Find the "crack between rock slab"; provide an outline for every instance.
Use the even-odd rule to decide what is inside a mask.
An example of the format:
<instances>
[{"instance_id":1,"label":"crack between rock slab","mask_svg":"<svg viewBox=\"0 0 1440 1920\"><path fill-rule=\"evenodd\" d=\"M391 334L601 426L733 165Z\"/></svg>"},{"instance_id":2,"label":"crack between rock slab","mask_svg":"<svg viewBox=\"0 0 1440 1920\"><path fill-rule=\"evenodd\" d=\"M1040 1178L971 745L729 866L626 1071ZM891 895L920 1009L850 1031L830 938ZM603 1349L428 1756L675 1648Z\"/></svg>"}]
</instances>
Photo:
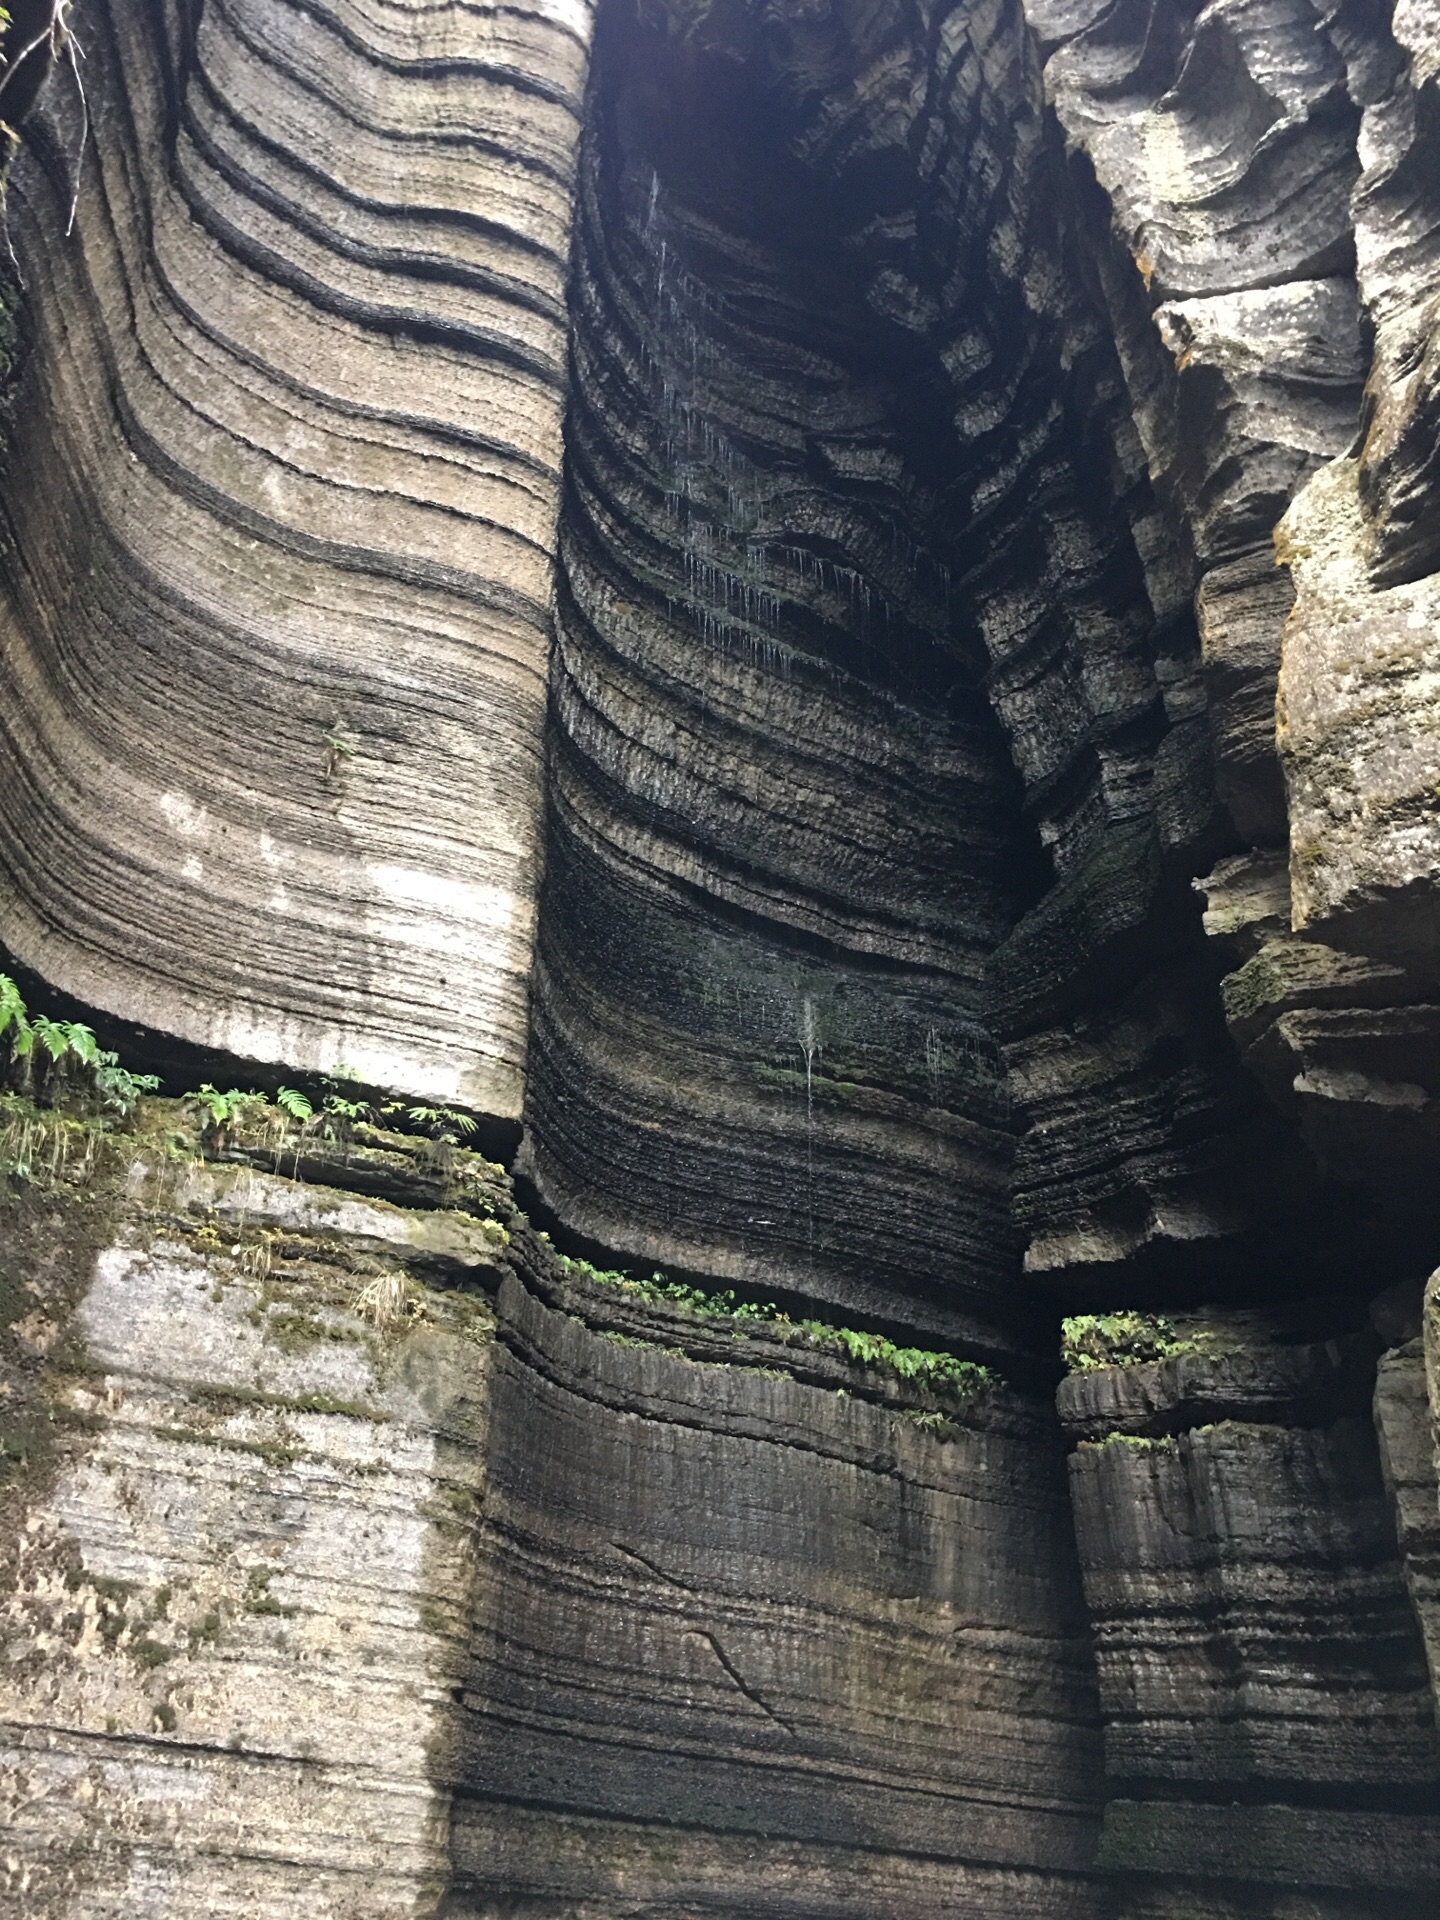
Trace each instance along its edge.
<instances>
[{"instance_id":1,"label":"crack between rock slab","mask_svg":"<svg viewBox=\"0 0 1440 1920\"><path fill-rule=\"evenodd\" d=\"M667 1572L654 1562L632 1549L612 1540L611 1545L614 1550L640 1565L655 1577L678 1589L692 1593L699 1591L694 1586Z\"/></svg>"},{"instance_id":2,"label":"crack between rock slab","mask_svg":"<svg viewBox=\"0 0 1440 1920\"><path fill-rule=\"evenodd\" d=\"M802 1743L794 1725L773 1709L743 1678L712 1632L706 1629L692 1628L686 1630L686 1637L696 1638L707 1644L716 1659L741 1694L778 1726L798 1745ZM611 1541L614 1550L643 1567L656 1578L681 1591L695 1593L697 1589L667 1572L644 1556L618 1542Z\"/></svg>"},{"instance_id":3,"label":"crack between rock slab","mask_svg":"<svg viewBox=\"0 0 1440 1920\"><path fill-rule=\"evenodd\" d=\"M697 1638L707 1644L720 1665L743 1696L753 1704L786 1733L797 1746L802 1744L794 1725L779 1714L756 1692L747 1684L712 1632L704 1629L692 1628L687 1631L687 1637Z\"/></svg>"},{"instance_id":4,"label":"crack between rock slab","mask_svg":"<svg viewBox=\"0 0 1440 1920\"><path fill-rule=\"evenodd\" d=\"M734 1427L698 1412L683 1413L679 1402L672 1403L673 1410L657 1410L651 1397L635 1391L610 1395L586 1390L572 1370L554 1360L540 1341L501 1317L496 1326L495 1340L521 1368L573 1399L658 1426L679 1428L704 1433L735 1433L751 1441L846 1464L879 1477L902 1480L910 1484L946 1491L946 1482L912 1471L893 1456L888 1462L865 1456L861 1448L825 1448L813 1438L745 1430L746 1423L761 1424L759 1414L744 1415ZM852 1406L875 1407L877 1403L851 1396ZM988 1429L1000 1439L1011 1437L1002 1429ZM806 1392L828 1392L795 1381ZM898 1409L880 1407L883 1411L905 1417ZM1022 1444L1027 1436L1020 1431L1012 1436ZM973 1429L983 1435L987 1429Z\"/></svg>"},{"instance_id":5,"label":"crack between rock slab","mask_svg":"<svg viewBox=\"0 0 1440 1920\"><path fill-rule=\"evenodd\" d=\"M1054 1821L1081 1822L1097 1830L1106 1802L1064 1805L1018 1801L997 1796L988 1798L976 1793L957 1793L913 1782L909 1777L898 1781L869 1773L845 1775L852 1783L887 1785L937 1803L951 1811L957 1808L1045 1817ZM544 1796L467 1785L456 1790L459 1796L470 1802L553 1812L573 1821L576 1816L573 1802L549 1800ZM650 1817L651 1821L684 1832L734 1834L754 1837L755 1828L681 1819ZM917 1849L860 1843L841 1843L851 1850L889 1855L898 1852L915 1858L966 1859L965 1855L936 1855ZM587 1821L631 1824L635 1816L590 1808L583 1816ZM751 1760L746 1765L793 1768L795 1761ZM508 1727L521 1728L531 1724L527 1719L492 1716ZM833 1765L820 1756L802 1755L812 1768L822 1768ZM1042 1870L1075 1875L1083 1874L1083 1869L1054 1868ZM995 1867L993 1855L975 1859L974 1864ZM686 1751L683 1757L708 1758L710 1753ZM604 1742L634 1751L634 1742Z\"/></svg>"}]
</instances>

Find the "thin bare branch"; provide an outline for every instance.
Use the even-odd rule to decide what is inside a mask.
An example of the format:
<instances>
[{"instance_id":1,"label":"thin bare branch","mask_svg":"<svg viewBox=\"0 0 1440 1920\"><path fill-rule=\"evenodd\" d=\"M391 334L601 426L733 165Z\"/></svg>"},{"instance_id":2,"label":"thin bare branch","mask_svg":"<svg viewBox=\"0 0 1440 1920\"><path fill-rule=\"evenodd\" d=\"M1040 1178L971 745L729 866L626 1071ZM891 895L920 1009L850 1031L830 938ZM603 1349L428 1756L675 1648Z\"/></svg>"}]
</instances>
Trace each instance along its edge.
<instances>
[{"instance_id":1,"label":"thin bare branch","mask_svg":"<svg viewBox=\"0 0 1440 1920\"><path fill-rule=\"evenodd\" d=\"M83 54L73 34L66 30L65 39L69 67L73 74L82 110L82 124L73 167L73 191L66 228L67 237L73 232L81 190L83 162L89 135L90 121L87 98L77 56Z\"/></svg>"}]
</instances>

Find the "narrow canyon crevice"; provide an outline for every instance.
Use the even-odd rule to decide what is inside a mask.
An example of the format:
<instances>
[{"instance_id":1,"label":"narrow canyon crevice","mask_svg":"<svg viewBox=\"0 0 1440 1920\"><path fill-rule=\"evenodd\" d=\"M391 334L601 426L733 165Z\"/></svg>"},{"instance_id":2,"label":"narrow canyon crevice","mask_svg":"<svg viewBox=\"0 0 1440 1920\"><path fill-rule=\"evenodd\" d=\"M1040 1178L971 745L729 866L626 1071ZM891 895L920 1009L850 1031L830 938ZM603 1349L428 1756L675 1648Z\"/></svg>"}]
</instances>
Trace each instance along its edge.
<instances>
[{"instance_id":1,"label":"narrow canyon crevice","mask_svg":"<svg viewBox=\"0 0 1440 1920\"><path fill-rule=\"evenodd\" d=\"M1440 806L1440 13L1424 0L383 0L24 0L0 39L7 274L0 289L0 1517L6 1586L0 1887L36 1920L163 1914L846 1920L1422 1920L1440 1893L1440 1295Z\"/></svg>"}]
</instances>

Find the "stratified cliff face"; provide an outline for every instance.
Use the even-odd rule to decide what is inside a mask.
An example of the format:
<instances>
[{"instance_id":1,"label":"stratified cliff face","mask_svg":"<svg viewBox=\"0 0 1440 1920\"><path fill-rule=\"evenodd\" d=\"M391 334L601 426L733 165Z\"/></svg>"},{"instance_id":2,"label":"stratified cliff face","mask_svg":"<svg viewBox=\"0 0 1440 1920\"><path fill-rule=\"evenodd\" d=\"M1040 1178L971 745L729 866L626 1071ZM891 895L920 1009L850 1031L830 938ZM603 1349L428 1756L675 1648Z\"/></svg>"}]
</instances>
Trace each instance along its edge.
<instances>
[{"instance_id":1,"label":"stratified cliff face","mask_svg":"<svg viewBox=\"0 0 1440 1920\"><path fill-rule=\"evenodd\" d=\"M47 1431L8 1491L0 1787L8 1823L0 1884L28 1915L355 1915L448 1914L872 1914L878 1910L1102 1920L1105 1896L1095 1878L1098 1744L1082 1604L1070 1565L1063 1469L1049 1421L1001 1388L940 1402L789 1333L644 1308L621 1289L568 1272L514 1211L499 1171L462 1154L446 1178L394 1136L387 1144L307 1156L304 1183L252 1165L179 1166L152 1143L116 1165L104 1206L34 1200L6 1243L9 1274L28 1278L25 1318L4 1328L4 1387ZM393 1316L366 1313L383 1284L396 1286Z\"/></svg>"},{"instance_id":2,"label":"stratified cliff face","mask_svg":"<svg viewBox=\"0 0 1440 1920\"><path fill-rule=\"evenodd\" d=\"M1249 851L1213 869L1207 925L1235 972L1222 992L1231 1031L1250 1067L1333 1179L1364 1184L1379 1203L1367 1218L1367 1257L1421 1268L1434 1257L1434 1181L1415 1179L1433 1148L1427 1049L1435 974L1432 891L1435 763L1426 665L1435 641L1433 503L1424 478L1434 445L1433 367L1440 192L1434 7L1237 6L1107 10L1037 5L1032 19L1049 46L1048 83L1082 189L1096 181L1094 258L1152 472L1192 564L1219 795Z\"/></svg>"},{"instance_id":3,"label":"stratified cliff face","mask_svg":"<svg viewBox=\"0 0 1440 1920\"><path fill-rule=\"evenodd\" d=\"M306 7L237 0L234 5L87 8L82 34L91 118L73 234L67 235L79 112L59 85L11 182L9 209L35 337L15 409L7 491L0 791L5 938L12 951L67 992L142 1023L248 1056L324 1069L344 1060L367 1079L509 1116L518 1113L535 896L544 664L559 471L570 189L589 26L586 8Z\"/></svg>"},{"instance_id":4,"label":"stratified cliff face","mask_svg":"<svg viewBox=\"0 0 1440 1920\"><path fill-rule=\"evenodd\" d=\"M1440 1257L1440 745L1440 19L1432 0L715 0L574 7L193 0L141 11L90 0L85 148L62 35L0 84L23 108L57 61L10 177L22 299L0 552L0 938L19 961L98 1010L243 1057L524 1119L516 1189L564 1243L704 1290L587 1271L531 1230L498 1170L405 1140L216 1144L230 1168L173 1166L198 1144L168 1109L92 1195L10 1207L0 1347L15 1419L11 1890L43 1918L117 1913L944 1916L1140 1920L1422 1920L1440 1899L1440 1306L1422 1278ZM918 1346L972 1362L930 1393Z\"/></svg>"},{"instance_id":5,"label":"stratified cliff face","mask_svg":"<svg viewBox=\"0 0 1440 1920\"><path fill-rule=\"evenodd\" d=\"M886 153L848 166L847 148L874 144L873 106L858 92L843 130L815 124L827 95L812 87L798 102L749 35L717 52L615 12L603 37L582 166L574 287L573 386L555 649L547 862L528 1111L534 1178L562 1216L609 1244L991 1344L1026 1337L1007 1202L1012 1126L1000 1057L983 1023L983 959L1020 910L1036 863L1001 729L983 694L984 647L955 620L956 558L940 493L954 432L933 411L933 368L868 297L870 229L909 180L876 189ZM882 20L879 49L916 61L908 39Z\"/></svg>"}]
</instances>

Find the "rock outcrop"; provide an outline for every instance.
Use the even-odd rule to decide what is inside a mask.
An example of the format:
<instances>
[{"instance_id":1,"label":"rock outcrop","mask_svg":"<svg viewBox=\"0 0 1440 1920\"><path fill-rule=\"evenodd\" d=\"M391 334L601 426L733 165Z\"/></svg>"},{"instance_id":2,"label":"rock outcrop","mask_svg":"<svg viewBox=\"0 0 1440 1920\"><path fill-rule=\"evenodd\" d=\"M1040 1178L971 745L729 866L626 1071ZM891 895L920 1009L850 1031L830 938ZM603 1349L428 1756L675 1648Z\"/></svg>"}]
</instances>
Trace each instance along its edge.
<instances>
[{"instance_id":1,"label":"rock outcrop","mask_svg":"<svg viewBox=\"0 0 1440 1920\"><path fill-rule=\"evenodd\" d=\"M48 1441L9 1490L5 1706L6 1889L32 1915L427 1913L448 1885L447 1913L673 1911L865 1916L900 1887L916 1910L1100 1920L1093 1690L1059 1452L1045 1403L979 1384L968 1401L938 1400L775 1328L650 1305L563 1265L514 1211L497 1171L464 1155L450 1210L407 1207L350 1189L397 1181L395 1153L332 1154L330 1189L253 1168L169 1163L150 1146L122 1156L103 1221L73 1220L75 1201L29 1202L35 1260L23 1316L6 1329L7 1387L45 1409ZM67 1225L95 1254L54 1257Z\"/></svg>"},{"instance_id":2,"label":"rock outcrop","mask_svg":"<svg viewBox=\"0 0 1440 1920\"><path fill-rule=\"evenodd\" d=\"M1079 1442L1070 1460L1074 1509L1096 1646L1110 1788L1101 1856L1125 1889L1127 1915L1244 1911L1266 1886L1303 1889L1317 1912L1358 1915L1384 1891L1387 1913L1426 1913L1440 1884L1440 1822L1434 1813L1440 1749L1425 1653L1384 1493L1377 1437L1365 1399L1378 1345L1368 1328L1348 1330L1288 1317L1233 1313L1178 1323L1166 1359L1142 1360L1118 1351L1113 1365L1071 1375L1060 1392L1061 1417ZM1408 1503L1417 1475L1411 1430L1389 1414L1398 1386L1385 1386L1379 1403L1392 1480Z\"/></svg>"},{"instance_id":3,"label":"rock outcrop","mask_svg":"<svg viewBox=\"0 0 1440 1920\"><path fill-rule=\"evenodd\" d=\"M511 1117L518 1115L535 902L546 635L559 482L569 208L590 22L585 7L370 8L236 3L86 10L88 141L72 94L57 85L10 180L9 222L26 281L32 345L14 405L0 645L0 814L5 942L65 992L142 1024L244 1056L324 1069L343 1061L369 1080Z\"/></svg>"},{"instance_id":4,"label":"rock outcrop","mask_svg":"<svg viewBox=\"0 0 1440 1920\"><path fill-rule=\"evenodd\" d=\"M26 123L7 189L19 276L0 337L8 426L0 555L0 942L62 996L263 1078L328 1074L519 1129L516 1176L404 1135L341 1149L317 1127L182 1168L156 1122L49 1211L25 1188L0 1229L13 1533L10 1885L43 1920L126 1912L1042 1917L1071 1920L1421 1920L1440 1896L1440 1396L1433 1269L1440 1256L1440 735L1440 16L1431 0L601 0L601 5L91 0L86 19L14 5L0 113Z\"/></svg>"}]
</instances>

